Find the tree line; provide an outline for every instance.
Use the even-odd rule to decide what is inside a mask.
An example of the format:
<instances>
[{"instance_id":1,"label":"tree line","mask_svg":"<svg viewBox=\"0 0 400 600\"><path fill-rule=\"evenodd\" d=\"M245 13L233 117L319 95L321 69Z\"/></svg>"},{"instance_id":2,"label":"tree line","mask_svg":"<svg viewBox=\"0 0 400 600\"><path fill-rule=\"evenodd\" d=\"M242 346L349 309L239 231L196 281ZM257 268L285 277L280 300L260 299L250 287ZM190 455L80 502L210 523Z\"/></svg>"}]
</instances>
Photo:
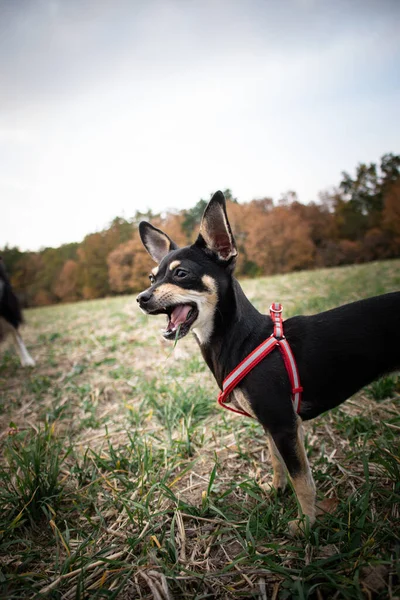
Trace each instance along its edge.
<instances>
[{"instance_id":1,"label":"tree line","mask_svg":"<svg viewBox=\"0 0 400 600\"><path fill-rule=\"evenodd\" d=\"M239 252L236 274L251 277L319 267L326 267L400 257L400 155L386 154L380 160L380 164L358 164L354 178L344 171L340 184L332 191L320 193L319 200L304 204L299 201L295 192L287 192L276 203L269 197L239 203L229 189L225 190L229 216ZM37 252L21 252L18 248L6 246L0 251L14 287L24 306L39 306L62 302L69 302L140 291L148 285L148 273L154 264L143 247L138 234L138 223L144 218L165 231L180 245L191 243L197 235L197 229L207 200L201 199L192 209L162 214L136 212L131 219L116 217L106 229L86 236L82 242L62 245L58 248L46 248Z\"/></svg>"}]
</instances>

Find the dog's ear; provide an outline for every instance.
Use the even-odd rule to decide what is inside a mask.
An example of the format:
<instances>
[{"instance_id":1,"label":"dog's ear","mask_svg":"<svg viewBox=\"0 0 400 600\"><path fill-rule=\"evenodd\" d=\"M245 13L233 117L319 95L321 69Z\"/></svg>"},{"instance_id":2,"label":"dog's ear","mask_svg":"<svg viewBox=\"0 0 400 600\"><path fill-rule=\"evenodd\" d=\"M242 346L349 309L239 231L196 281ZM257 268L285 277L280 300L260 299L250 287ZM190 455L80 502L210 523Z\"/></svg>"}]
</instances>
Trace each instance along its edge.
<instances>
[{"instance_id":1,"label":"dog's ear","mask_svg":"<svg viewBox=\"0 0 400 600\"><path fill-rule=\"evenodd\" d=\"M217 255L220 260L232 263L237 255L237 250L230 226L227 216L225 198L221 191L217 191L213 196L205 209L200 226L200 230L199 235L196 241L196 245L210 250Z\"/></svg>"},{"instance_id":2,"label":"dog's ear","mask_svg":"<svg viewBox=\"0 0 400 600\"><path fill-rule=\"evenodd\" d=\"M139 225L139 231L142 242L148 252L155 262L159 263L170 251L178 249L178 246L169 238L167 234L156 228L146 221L142 221Z\"/></svg>"}]
</instances>

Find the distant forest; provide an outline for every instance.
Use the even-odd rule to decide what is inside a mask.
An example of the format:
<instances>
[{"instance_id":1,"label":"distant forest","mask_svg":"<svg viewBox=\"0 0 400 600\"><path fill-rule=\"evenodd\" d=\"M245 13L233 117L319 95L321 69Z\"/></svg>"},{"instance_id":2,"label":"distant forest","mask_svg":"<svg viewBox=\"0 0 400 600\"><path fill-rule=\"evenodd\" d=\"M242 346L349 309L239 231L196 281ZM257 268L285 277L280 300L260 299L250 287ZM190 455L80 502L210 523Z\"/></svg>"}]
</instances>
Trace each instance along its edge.
<instances>
[{"instance_id":1,"label":"distant forest","mask_svg":"<svg viewBox=\"0 0 400 600\"><path fill-rule=\"evenodd\" d=\"M242 277L252 277L312 268L342 265L391 258L400 257L400 155L386 154L380 160L380 164L358 164L354 178L344 171L341 182L333 191L321 193L318 201L305 204L299 202L295 192L287 192L276 202L268 197L239 203L229 189L225 190L229 216L239 252L236 274ZM106 229L86 236L82 242L63 245L58 248L46 248L37 252L22 252L16 247L4 247L0 252L14 287L24 306L40 306L63 302L71 302L139 291L148 286L148 273L154 264L141 244L137 227L140 220L149 220L156 226L164 230L179 245L186 245L196 239L198 226L207 200L201 199L192 209L160 214L138 212L130 219L116 217Z\"/></svg>"}]
</instances>

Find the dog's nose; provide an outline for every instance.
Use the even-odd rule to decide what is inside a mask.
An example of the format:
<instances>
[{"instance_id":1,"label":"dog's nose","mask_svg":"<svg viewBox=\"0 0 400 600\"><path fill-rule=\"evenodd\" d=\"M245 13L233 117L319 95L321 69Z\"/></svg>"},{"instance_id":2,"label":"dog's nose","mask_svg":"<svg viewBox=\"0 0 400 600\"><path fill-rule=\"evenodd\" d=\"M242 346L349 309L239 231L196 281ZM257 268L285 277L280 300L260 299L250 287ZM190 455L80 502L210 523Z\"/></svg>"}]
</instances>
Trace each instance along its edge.
<instances>
[{"instance_id":1,"label":"dog's nose","mask_svg":"<svg viewBox=\"0 0 400 600\"><path fill-rule=\"evenodd\" d=\"M148 291L144 291L138 295L136 299L140 306L142 306L149 302L150 298L151 300L152 294Z\"/></svg>"}]
</instances>

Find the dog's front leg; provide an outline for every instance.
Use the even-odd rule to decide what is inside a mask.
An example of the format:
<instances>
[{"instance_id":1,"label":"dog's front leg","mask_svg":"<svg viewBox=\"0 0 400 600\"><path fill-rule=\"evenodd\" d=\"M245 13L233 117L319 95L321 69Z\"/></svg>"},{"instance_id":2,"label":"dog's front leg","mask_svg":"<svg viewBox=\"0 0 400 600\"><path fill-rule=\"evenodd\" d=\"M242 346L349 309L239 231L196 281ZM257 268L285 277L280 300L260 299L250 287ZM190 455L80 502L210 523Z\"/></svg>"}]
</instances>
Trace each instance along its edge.
<instances>
[{"instance_id":1,"label":"dog's front leg","mask_svg":"<svg viewBox=\"0 0 400 600\"><path fill-rule=\"evenodd\" d=\"M18 332L14 329L12 329L12 334L14 341L15 346L21 362L21 366L26 367L31 366L35 366L35 362L28 352L22 339Z\"/></svg>"},{"instance_id":2,"label":"dog's front leg","mask_svg":"<svg viewBox=\"0 0 400 600\"><path fill-rule=\"evenodd\" d=\"M302 532L303 528L302 519L303 516L307 517L310 527L315 521L315 498L316 494L315 489L315 485L304 446L304 438L301 417L297 417L293 431L277 432L270 433L280 454L284 461L296 494L300 507L298 518L289 523L290 532L294 535Z\"/></svg>"},{"instance_id":3,"label":"dog's front leg","mask_svg":"<svg viewBox=\"0 0 400 600\"><path fill-rule=\"evenodd\" d=\"M263 489L268 493L275 489L276 490L284 490L286 486L287 482L286 472L283 460L271 435L267 430L266 430L268 447L270 455L273 471L273 478L271 483L264 484Z\"/></svg>"}]
</instances>

